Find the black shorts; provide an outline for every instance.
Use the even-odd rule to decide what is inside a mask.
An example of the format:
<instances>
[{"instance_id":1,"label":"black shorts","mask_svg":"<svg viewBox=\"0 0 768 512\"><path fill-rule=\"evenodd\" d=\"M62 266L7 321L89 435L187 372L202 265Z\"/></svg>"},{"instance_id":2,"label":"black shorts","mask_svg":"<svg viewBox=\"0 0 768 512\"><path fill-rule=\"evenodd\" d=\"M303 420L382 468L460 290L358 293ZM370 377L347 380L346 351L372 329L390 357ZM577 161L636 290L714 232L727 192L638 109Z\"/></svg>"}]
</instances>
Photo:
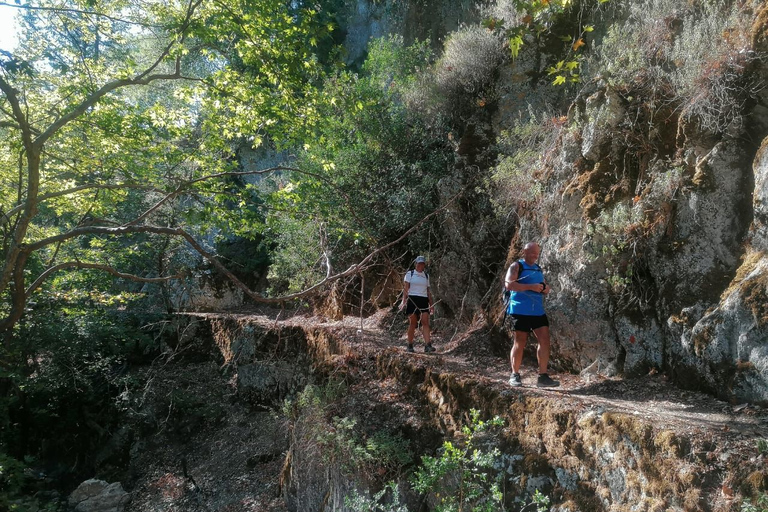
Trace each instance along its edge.
<instances>
[{"instance_id":1,"label":"black shorts","mask_svg":"<svg viewBox=\"0 0 768 512\"><path fill-rule=\"evenodd\" d=\"M517 315L513 314L508 317L508 320L511 324L513 331L532 332L536 329L549 326L547 315L536 316L526 315Z\"/></svg>"},{"instance_id":2,"label":"black shorts","mask_svg":"<svg viewBox=\"0 0 768 512\"><path fill-rule=\"evenodd\" d=\"M413 314L418 313L422 314L425 313L429 314L429 301L428 297L416 296L409 296L407 300L406 311L406 316L410 316Z\"/></svg>"}]
</instances>

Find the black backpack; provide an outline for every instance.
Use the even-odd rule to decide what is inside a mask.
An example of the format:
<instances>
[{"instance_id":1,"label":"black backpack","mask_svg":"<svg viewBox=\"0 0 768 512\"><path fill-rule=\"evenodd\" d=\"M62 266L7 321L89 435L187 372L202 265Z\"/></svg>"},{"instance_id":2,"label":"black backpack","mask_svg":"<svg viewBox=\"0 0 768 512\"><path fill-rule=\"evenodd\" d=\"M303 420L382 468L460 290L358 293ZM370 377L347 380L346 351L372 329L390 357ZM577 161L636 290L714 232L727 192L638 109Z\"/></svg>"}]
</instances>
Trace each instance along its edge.
<instances>
[{"instance_id":1,"label":"black backpack","mask_svg":"<svg viewBox=\"0 0 768 512\"><path fill-rule=\"evenodd\" d=\"M411 274L410 275L411 280L416 269L411 269L407 274ZM429 275L428 272L425 267L424 273L427 279L429 279Z\"/></svg>"}]
</instances>

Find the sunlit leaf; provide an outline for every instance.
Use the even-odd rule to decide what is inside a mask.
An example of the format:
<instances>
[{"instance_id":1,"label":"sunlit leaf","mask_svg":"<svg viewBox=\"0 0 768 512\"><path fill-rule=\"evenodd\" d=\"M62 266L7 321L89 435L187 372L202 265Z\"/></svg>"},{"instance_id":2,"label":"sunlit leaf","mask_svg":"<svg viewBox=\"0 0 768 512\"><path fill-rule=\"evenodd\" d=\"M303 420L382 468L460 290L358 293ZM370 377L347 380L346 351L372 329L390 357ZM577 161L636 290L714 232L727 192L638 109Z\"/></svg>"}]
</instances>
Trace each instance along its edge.
<instances>
[{"instance_id":1,"label":"sunlit leaf","mask_svg":"<svg viewBox=\"0 0 768 512\"><path fill-rule=\"evenodd\" d=\"M510 38L509 43L510 51L513 59L517 58L520 50L523 45L523 39L520 35Z\"/></svg>"}]
</instances>

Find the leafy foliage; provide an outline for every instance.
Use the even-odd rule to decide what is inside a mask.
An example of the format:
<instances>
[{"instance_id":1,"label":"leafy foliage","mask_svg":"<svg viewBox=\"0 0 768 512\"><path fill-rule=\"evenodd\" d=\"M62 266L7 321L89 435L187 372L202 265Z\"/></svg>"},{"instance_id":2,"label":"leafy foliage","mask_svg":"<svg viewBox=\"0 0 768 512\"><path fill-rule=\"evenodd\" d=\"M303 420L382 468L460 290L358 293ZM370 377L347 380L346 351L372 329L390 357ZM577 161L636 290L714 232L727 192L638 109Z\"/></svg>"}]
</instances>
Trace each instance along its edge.
<instances>
[{"instance_id":1,"label":"leafy foliage","mask_svg":"<svg viewBox=\"0 0 768 512\"><path fill-rule=\"evenodd\" d=\"M502 503L499 479L500 475L494 476L494 465L500 454L497 448L485 452L478 444L479 434L493 427L501 427L504 421L497 417L487 422L480 420L479 411L472 409L471 414L471 423L462 428L463 438L456 445L449 441L444 442L441 457L422 456L422 466L416 472L414 478L414 488L422 493L433 493L438 503L435 511L446 512L465 510L475 512L485 511L489 512L498 510Z\"/></svg>"},{"instance_id":2,"label":"leafy foliage","mask_svg":"<svg viewBox=\"0 0 768 512\"><path fill-rule=\"evenodd\" d=\"M294 291L317 281L326 273L329 265L333 268L346 268L372 247L394 238L433 211L439 203L435 188L439 179L445 175L453 157L446 135L447 127L438 120L423 118L408 108L406 101L409 90L417 85L419 73L427 67L431 54L425 42L406 46L399 37L372 41L361 76L342 72L326 82L324 90L326 97L320 111L324 121L317 131L317 140L306 143L298 159L298 167L306 172L293 174L267 199L272 212L267 219L269 238L275 247L270 275L276 291L282 286Z\"/></svg>"},{"instance_id":3,"label":"leafy foliage","mask_svg":"<svg viewBox=\"0 0 768 512\"><path fill-rule=\"evenodd\" d=\"M2 510L23 512L28 510L51 511L58 509L55 503L42 503L38 497L30 495L30 491L33 487L33 479L30 475L30 469L26 463L9 456L0 449L0 506Z\"/></svg>"},{"instance_id":4,"label":"leafy foliage","mask_svg":"<svg viewBox=\"0 0 768 512\"><path fill-rule=\"evenodd\" d=\"M559 56L557 62L547 67L547 74L552 77L552 84L556 86L568 83L577 83L581 81L580 72L584 51L588 46L587 41L590 34L594 31L595 26L580 21L589 17L583 14L589 8L595 11L611 0L598 0L594 2L575 2L571 0L509 0L497 2L491 10L483 25L492 30L504 33L507 40L511 57L517 60L522 49L533 41L552 40L544 42L545 46L552 48L556 47L555 40L559 43L560 49L553 53ZM580 15L574 15L574 11L578 11Z\"/></svg>"},{"instance_id":5,"label":"leafy foliage","mask_svg":"<svg viewBox=\"0 0 768 512\"><path fill-rule=\"evenodd\" d=\"M753 500L751 499L742 503L741 508L741 512L764 512L768 511L768 493L762 492Z\"/></svg>"},{"instance_id":6,"label":"leafy foliage","mask_svg":"<svg viewBox=\"0 0 768 512\"><path fill-rule=\"evenodd\" d=\"M346 496L344 501L346 506L352 510L358 512L408 512L407 507L400 502L400 497L397 486L394 482L389 482L382 490L376 493L370 498L360 494L357 490L353 490L351 496Z\"/></svg>"},{"instance_id":7,"label":"leafy foliage","mask_svg":"<svg viewBox=\"0 0 768 512\"><path fill-rule=\"evenodd\" d=\"M496 417L488 421L480 420L480 411L472 409L470 423L462 428L462 436L458 443L444 441L439 457L423 456L420 465L413 474L411 480L415 490L434 499L436 512L494 512L505 508L500 484L504 473L498 471L498 462L501 454L496 447L489 451L483 447L483 436L504 425L502 418ZM361 512L402 512L407 510L401 503L397 484L391 480L383 489L369 498L355 491L345 499L345 504L353 510ZM541 512L549 510L550 498L536 489L529 502L520 509Z\"/></svg>"},{"instance_id":8,"label":"leafy foliage","mask_svg":"<svg viewBox=\"0 0 768 512\"><path fill-rule=\"evenodd\" d=\"M242 175L235 152L244 143L257 147L265 137L286 144L311 137L318 120L319 86L333 58L327 42L333 29L332 15L323 11L323 4L272 0L253 2L141 2L59 3L42 0L22 7L22 41L17 52L0 58L0 186L0 221L3 263L0 273L1 309L0 330L9 330L23 315L26 299L59 272L72 269L95 268L141 282L160 284L187 271L198 262L173 257L184 240L210 261L212 257L211 234L229 242L235 237L251 239L258 248L265 220L264 205L257 190L243 186L234 178ZM144 256L138 265L131 264L130 254Z\"/></svg>"},{"instance_id":9,"label":"leafy foliage","mask_svg":"<svg viewBox=\"0 0 768 512\"><path fill-rule=\"evenodd\" d=\"M92 283L103 279L103 274L84 273L62 285L57 293L40 293L33 305L34 312L17 325L15 335L25 343L5 345L0 351L0 387L4 391L0 403L0 457L3 467L0 471L0 504L5 504L4 510L55 510L57 500L54 495L38 494L37 490L51 491L50 479L64 485L93 475L104 444L118 428L119 410L117 395L135 384L127 371L131 363L156 356L163 339L158 331L151 332L140 329L145 323L162 318L162 308L155 307L154 315L144 299L128 293L119 295L106 293L97 288L84 293L84 278L92 277ZM141 318L129 311L144 309ZM115 463L124 454L116 454ZM68 306L59 307L64 300Z\"/></svg>"}]
</instances>

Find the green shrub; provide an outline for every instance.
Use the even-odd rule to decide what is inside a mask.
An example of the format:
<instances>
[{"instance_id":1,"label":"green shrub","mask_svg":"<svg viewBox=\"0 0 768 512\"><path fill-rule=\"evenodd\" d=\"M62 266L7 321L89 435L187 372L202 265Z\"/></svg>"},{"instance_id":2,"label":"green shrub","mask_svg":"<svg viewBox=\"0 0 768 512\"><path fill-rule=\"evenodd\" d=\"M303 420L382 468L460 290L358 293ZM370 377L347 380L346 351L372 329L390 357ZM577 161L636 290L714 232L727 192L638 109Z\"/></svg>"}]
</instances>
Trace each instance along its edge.
<instances>
[{"instance_id":1,"label":"green shrub","mask_svg":"<svg viewBox=\"0 0 768 512\"><path fill-rule=\"evenodd\" d=\"M500 488L500 484L503 474L496 472L494 468L500 455L499 449L485 450L479 443L479 434L493 427L500 427L504 423L499 417L487 422L479 420L479 411L472 409L471 414L471 423L462 428L463 437L455 444L449 441L444 442L440 457L423 456L421 466L416 472L413 479L414 488L421 493L433 495L437 503L436 511L445 512L461 511L484 512L494 512L502 508L503 498Z\"/></svg>"},{"instance_id":2,"label":"green shrub","mask_svg":"<svg viewBox=\"0 0 768 512\"><path fill-rule=\"evenodd\" d=\"M375 247L395 239L434 210L439 203L436 188L439 179L447 174L454 157L447 135L447 126L439 119L424 116L406 105L406 96L428 64L430 52L424 43L405 46L400 38L374 40L360 76L342 72L328 81L325 88L326 101L321 107L324 122L317 130L316 140L308 141L295 164L304 171L289 174L268 199L267 237L274 249L269 277L272 293L300 289L325 277L329 263L333 269L348 268Z\"/></svg>"},{"instance_id":3,"label":"green shrub","mask_svg":"<svg viewBox=\"0 0 768 512\"><path fill-rule=\"evenodd\" d=\"M46 467L48 473L64 478L84 478L94 475L98 450L115 430L120 416L117 406L117 398L121 391L132 385L127 371L131 361L155 356L162 338L155 338L153 332L139 330L140 320L129 312L130 299L92 289L85 291L71 288L66 297L43 293L39 294L31 312L18 326L10 343L0 349L1 383L5 396L0 402L0 451L18 460L35 460L34 466ZM143 320L152 320L151 312L146 312Z\"/></svg>"},{"instance_id":4,"label":"green shrub","mask_svg":"<svg viewBox=\"0 0 768 512\"><path fill-rule=\"evenodd\" d=\"M395 433L380 430L373 432L366 432L358 426L358 419L350 417L329 416L335 402L344 394L345 386L341 383L332 381L324 386L309 385L292 400L284 401L283 412L289 419L293 427L294 437L301 441L301 446L309 450L314 450L316 455L329 463L336 463L345 471L351 474L361 474L374 480L398 474L403 468L411 463L413 457L409 442Z\"/></svg>"},{"instance_id":5,"label":"green shrub","mask_svg":"<svg viewBox=\"0 0 768 512\"><path fill-rule=\"evenodd\" d=\"M435 65L434 73L436 82L440 91L445 95L448 102L452 102L460 99L473 98L491 84L498 67L506 58L505 44L499 34L480 26L468 26L451 33L445 43L443 53Z\"/></svg>"},{"instance_id":6,"label":"green shrub","mask_svg":"<svg viewBox=\"0 0 768 512\"><path fill-rule=\"evenodd\" d=\"M502 132L498 142L498 163L492 172L491 181L496 193L495 195L501 215L506 215L507 211L522 206L530 209L544 192L542 180L535 172L544 167L549 152L560 135L563 125L559 118L552 117L544 120L533 118L526 122L518 122L511 128Z\"/></svg>"},{"instance_id":7,"label":"green shrub","mask_svg":"<svg viewBox=\"0 0 768 512\"><path fill-rule=\"evenodd\" d=\"M0 451L0 510L12 512L51 512L64 508L54 499L45 501L31 494L34 489L33 480L30 476L31 470L26 463L15 459Z\"/></svg>"},{"instance_id":8,"label":"green shrub","mask_svg":"<svg viewBox=\"0 0 768 512\"><path fill-rule=\"evenodd\" d=\"M768 512L768 493L760 492L756 498L747 500L744 502L742 502L741 508L741 512Z\"/></svg>"},{"instance_id":9,"label":"green shrub","mask_svg":"<svg viewBox=\"0 0 768 512\"><path fill-rule=\"evenodd\" d=\"M740 121L746 100L755 94L758 86L748 75L749 64L758 57L750 49L748 29L751 23L750 13L737 2L713 2L681 3L676 0L647 0L640 2L627 2L614 20L607 21L609 27L605 36L589 60L589 75L607 77L618 86L640 87L647 91L668 91L672 101L679 105L683 116L695 119L700 126L715 133L721 132L732 123Z\"/></svg>"},{"instance_id":10,"label":"green shrub","mask_svg":"<svg viewBox=\"0 0 768 512\"><path fill-rule=\"evenodd\" d=\"M344 501L347 507L356 512L409 512L407 506L400 504L400 497L396 483L390 481L382 490L374 494L373 498L369 498L361 494L357 490L353 490L351 496L346 496Z\"/></svg>"}]
</instances>

